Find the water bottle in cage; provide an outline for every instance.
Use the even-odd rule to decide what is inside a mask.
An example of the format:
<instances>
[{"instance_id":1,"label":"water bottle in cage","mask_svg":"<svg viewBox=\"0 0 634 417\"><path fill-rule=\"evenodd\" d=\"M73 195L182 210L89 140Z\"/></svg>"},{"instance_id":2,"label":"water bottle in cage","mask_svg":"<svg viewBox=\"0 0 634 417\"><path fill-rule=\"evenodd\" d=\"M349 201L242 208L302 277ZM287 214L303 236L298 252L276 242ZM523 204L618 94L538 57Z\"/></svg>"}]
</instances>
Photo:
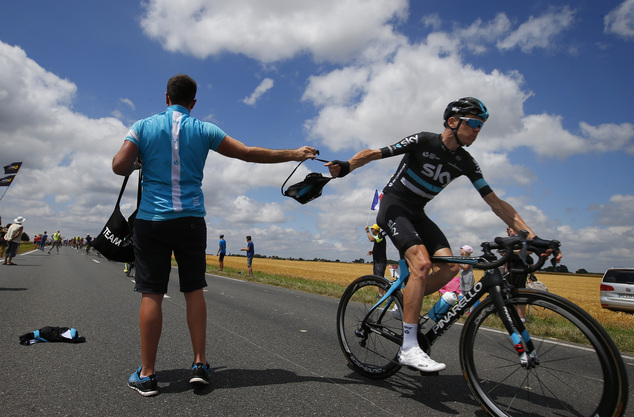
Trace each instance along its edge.
<instances>
[{"instance_id":1,"label":"water bottle in cage","mask_svg":"<svg viewBox=\"0 0 634 417\"><path fill-rule=\"evenodd\" d=\"M445 292L442 296L430 310L427 314L429 318L435 322L439 322L442 318L453 305L457 303L458 299L456 293L452 292Z\"/></svg>"}]
</instances>

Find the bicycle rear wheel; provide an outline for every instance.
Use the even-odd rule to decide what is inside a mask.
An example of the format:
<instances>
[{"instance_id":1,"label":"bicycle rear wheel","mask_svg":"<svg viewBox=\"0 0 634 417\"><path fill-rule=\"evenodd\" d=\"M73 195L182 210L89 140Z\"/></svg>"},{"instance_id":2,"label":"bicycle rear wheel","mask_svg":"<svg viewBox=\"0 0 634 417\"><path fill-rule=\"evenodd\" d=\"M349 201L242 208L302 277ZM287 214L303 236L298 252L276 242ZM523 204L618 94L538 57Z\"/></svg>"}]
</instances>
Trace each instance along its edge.
<instances>
[{"instance_id":1,"label":"bicycle rear wheel","mask_svg":"<svg viewBox=\"0 0 634 417\"><path fill-rule=\"evenodd\" d=\"M340 300L337 315L337 329L340 346L348 362L358 373L373 379L387 378L397 372L400 368L397 359L398 352L402 343L403 334L402 325L402 296L400 291L395 292L392 297L383 302L372 314L367 321L363 322L371 308L375 305L390 286L390 282L385 278L369 275L359 278L349 285Z\"/></svg>"},{"instance_id":2,"label":"bicycle rear wheel","mask_svg":"<svg viewBox=\"0 0 634 417\"><path fill-rule=\"evenodd\" d=\"M460 356L462 369L472 392L484 409L496 416L623 416L628 395L628 385L625 367L618 350L605 330L586 312L571 302L553 294L529 290L516 290L507 302L513 316L518 319L515 309L516 305L527 305L527 319L526 328L532 339L538 355L539 365L522 367L508 335L502 326L492 301L488 298L471 314L465 324L460 341Z\"/></svg>"}]
</instances>

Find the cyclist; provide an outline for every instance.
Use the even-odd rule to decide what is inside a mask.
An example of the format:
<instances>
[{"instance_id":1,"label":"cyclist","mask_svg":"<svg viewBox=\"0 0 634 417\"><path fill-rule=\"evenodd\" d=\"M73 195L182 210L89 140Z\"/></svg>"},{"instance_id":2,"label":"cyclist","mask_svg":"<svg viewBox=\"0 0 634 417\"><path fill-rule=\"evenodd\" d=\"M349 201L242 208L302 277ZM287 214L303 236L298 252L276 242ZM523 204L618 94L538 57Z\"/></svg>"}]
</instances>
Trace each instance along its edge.
<instances>
[{"instance_id":1,"label":"cyclist","mask_svg":"<svg viewBox=\"0 0 634 417\"><path fill-rule=\"evenodd\" d=\"M440 134L422 132L406 137L395 144L378 149L364 149L347 161L334 160L326 164L332 177L342 177L372 161L399 155L403 156L397 170L383 190L383 196L377 217L377 223L388 235L410 267L410 279L404 291L403 324L404 339L398 355L400 364L426 372L435 372L445 369L445 364L434 361L418 345L417 337L419 316L424 295L436 292L451 280L458 272L458 266L454 264L438 264L432 274L430 256L452 256L448 240L440 229L425 213L424 207L452 181L465 174L484 200L504 223L516 230L527 230L531 240L535 235L513 207L498 197L484 179L478 164L464 148L473 144L489 116L486 106L478 98L466 97L449 103L444 112L444 131Z\"/></svg>"}]
</instances>

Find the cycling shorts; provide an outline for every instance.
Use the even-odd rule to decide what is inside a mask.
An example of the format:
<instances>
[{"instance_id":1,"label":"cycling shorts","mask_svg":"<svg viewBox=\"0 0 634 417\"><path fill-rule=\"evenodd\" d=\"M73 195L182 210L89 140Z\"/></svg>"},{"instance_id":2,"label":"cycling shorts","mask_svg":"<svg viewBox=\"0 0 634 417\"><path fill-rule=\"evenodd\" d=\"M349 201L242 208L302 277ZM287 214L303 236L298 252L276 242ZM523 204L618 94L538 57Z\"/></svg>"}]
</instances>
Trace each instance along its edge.
<instances>
[{"instance_id":1,"label":"cycling shorts","mask_svg":"<svg viewBox=\"0 0 634 417\"><path fill-rule=\"evenodd\" d=\"M167 293L169 278L172 269L171 262L173 252L178 268L180 291L185 293L201 289L207 285L205 274L206 270L206 247L207 233L204 218L198 217L186 217L163 221L152 221L136 219L134 223L134 245L136 274L135 279L135 291L143 293L162 294Z\"/></svg>"},{"instance_id":2,"label":"cycling shorts","mask_svg":"<svg viewBox=\"0 0 634 417\"><path fill-rule=\"evenodd\" d=\"M382 198L377 217L377 223L387 234L403 259L406 251L411 247L417 245L424 245L431 257L439 250L450 247L447 239L444 234L440 229L424 212L424 206L414 205L412 203L393 194L384 194Z\"/></svg>"}]
</instances>

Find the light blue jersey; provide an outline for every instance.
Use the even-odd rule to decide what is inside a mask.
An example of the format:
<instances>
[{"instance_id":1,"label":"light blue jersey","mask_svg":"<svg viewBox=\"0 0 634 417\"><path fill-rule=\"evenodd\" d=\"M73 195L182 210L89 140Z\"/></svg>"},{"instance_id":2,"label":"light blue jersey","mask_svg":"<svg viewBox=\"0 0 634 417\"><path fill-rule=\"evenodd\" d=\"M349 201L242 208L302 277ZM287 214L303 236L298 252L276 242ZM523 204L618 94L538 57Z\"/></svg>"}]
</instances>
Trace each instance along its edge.
<instances>
[{"instance_id":1,"label":"light blue jersey","mask_svg":"<svg viewBox=\"0 0 634 417\"><path fill-rule=\"evenodd\" d=\"M135 144L139 149L139 153L142 164L143 179L142 183L143 191L137 218L152 221L160 221L183 217L204 217L206 213L202 188L203 171L209 150L216 151L226 135L222 130L213 124L190 117L189 111L185 107L178 105L172 105L163 112L138 121L131 127L125 139Z\"/></svg>"}]
</instances>

